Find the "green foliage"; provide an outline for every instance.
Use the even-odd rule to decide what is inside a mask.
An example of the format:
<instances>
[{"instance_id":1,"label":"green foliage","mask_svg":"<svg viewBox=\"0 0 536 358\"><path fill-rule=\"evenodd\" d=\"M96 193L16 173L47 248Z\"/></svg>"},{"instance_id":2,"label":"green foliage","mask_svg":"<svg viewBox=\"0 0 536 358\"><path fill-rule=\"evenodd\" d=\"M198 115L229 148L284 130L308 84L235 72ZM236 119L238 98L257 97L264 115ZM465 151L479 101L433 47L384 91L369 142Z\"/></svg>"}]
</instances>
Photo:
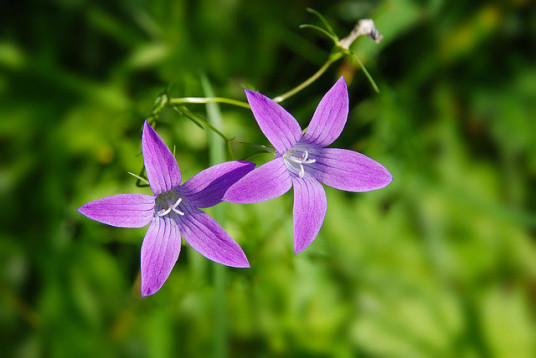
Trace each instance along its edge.
<instances>
[{"instance_id":1,"label":"green foliage","mask_svg":"<svg viewBox=\"0 0 536 358\"><path fill-rule=\"evenodd\" d=\"M325 17L341 39L363 17L371 17L384 38L380 45L361 37L350 49L364 62L382 90L374 94L358 64L340 60L315 83L283 103L305 128L322 94L343 74L350 86L351 115L337 146L357 150L387 166L395 180L384 190L359 194L327 189L328 211L323 228L313 245L295 258L292 247L292 193L265 203L250 205L221 204L228 232L242 245L253 267L249 270L226 269L224 290L228 357L535 357L535 330L536 134L536 72L534 68L535 8L530 1L490 2L385 0L381 1L314 1L306 3ZM243 86L274 96L283 93L310 77L328 58L331 42L298 25L322 23L298 1L189 1L111 2L78 0L10 4L0 23L0 340L3 357L203 357L212 356L218 301L222 288L213 285L214 265L186 246L168 281L156 295L142 299L139 293L139 251L145 230L116 229L88 220L75 210L87 201L118 193L149 193L149 188L139 188L130 173L139 173L142 163L140 140L143 121L152 112L155 101L163 92L173 97L205 96L199 73L207 74L215 95L244 101ZM207 132L188 118L207 118L205 105L188 105L189 114L164 107L156 120L158 132L176 153L184 179L209 165ZM231 142L234 158L244 158L257 150L240 142L267 145L249 110L220 103L222 131ZM254 157L261 164L270 155Z\"/></svg>"}]
</instances>

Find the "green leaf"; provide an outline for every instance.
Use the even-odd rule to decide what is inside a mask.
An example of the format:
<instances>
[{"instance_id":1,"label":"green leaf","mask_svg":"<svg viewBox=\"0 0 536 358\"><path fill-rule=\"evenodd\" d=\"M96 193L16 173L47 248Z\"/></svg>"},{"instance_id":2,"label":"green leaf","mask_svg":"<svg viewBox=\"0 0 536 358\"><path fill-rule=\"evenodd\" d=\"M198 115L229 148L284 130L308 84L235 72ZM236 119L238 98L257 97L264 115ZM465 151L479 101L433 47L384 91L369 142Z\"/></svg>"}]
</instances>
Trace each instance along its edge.
<instances>
[{"instance_id":1,"label":"green leaf","mask_svg":"<svg viewBox=\"0 0 536 358\"><path fill-rule=\"evenodd\" d=\"M338 41L338 37L337 36L328 22L319 12L311 8L307 8L307 10L308 12L313 14L318 17L325 26L328 32L337 40L334 41Z\"/></svg>"},{"instance_id":2,"label":"green leaf","mask_svg":"<svg viewBox=\"0 0 536 358\"><path fill-rule=\"evenodd\" d=\"M242 144L259 149L264 152L275 154L275 149L271 147L250 143L244 142L240 142L238 143Z\"/></svg>"},{"instance_id":3,"label":"green leaf","mask_svg":"<svg viewBox=\"0 0 536 358\"><path fill-rule=\"evenodd\" d=\"M365 75L371 84L374 90L378 93L380 92L379 89L374 80L364 65L358 57L353 53L351 53L358 63L363 71Z\"/></svg>"},{"instance_id":4,"label":"green leaf","mask_svg":"<svg viewBox=\"0 0 536 358\"><path fill-rule=\"evenodd\" d=\"M138 175L131 172L128 172L128 174L129 174L136 178L140 181L146 184L146 185L150 185L149 184L148 180Z\"/></svg>"},{"instance_id":5,"label":"green leaf","mask_svg":"<svg viewBox=\"0 0 536 358\"><path fill-rule=\"evenodd\" d=\"M325 30L317 26L309 24L303 24L299 26L300 29L307 28L313 29L321 33L329 38L336 44L337 44L338 40L338 38L332 34Z\"/></svg>"},{"instance_id":6,"label":"green leaf","mask_svg":"<svg viewBox=\"0 0 536 358\"><path fill-rule=\"evenodd\" d=\"M189 119L196 125L200 128L204 130L205 129L203 125L200 123L199 119L194 116L192 112L188 111L184 111L184 107L183 106L179 106L173 105L171 107L177 112Z\"/></svg>"}]
</instances>

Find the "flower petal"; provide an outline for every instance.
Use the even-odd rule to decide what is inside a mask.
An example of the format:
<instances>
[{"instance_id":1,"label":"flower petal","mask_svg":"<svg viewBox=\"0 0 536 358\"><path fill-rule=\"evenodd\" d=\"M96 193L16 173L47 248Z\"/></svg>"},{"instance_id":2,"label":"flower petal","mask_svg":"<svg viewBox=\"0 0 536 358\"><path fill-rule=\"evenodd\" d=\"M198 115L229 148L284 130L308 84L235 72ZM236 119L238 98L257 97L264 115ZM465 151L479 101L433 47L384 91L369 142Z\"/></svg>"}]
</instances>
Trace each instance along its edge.
<instances>
[{"instance_id":1,"label":"flower petal","mask_svg":"<svg viewBox=\"0 0 536 358\"><path fill-rule=\"evenodd\" d=\"M141 253L141 295L144 296L152 295L159 290L167 279L178 258L181 247L181 242L179 229L177 224L171 217L163 217L154 220L149 227L142 244Z\"/></svg>"},{"instance_id":2,"label":"flower petal","mask_svg":"<svg viewBox=\"0 0 536 358\"><path fill-rule=\"evenodd\" d=\"M281 156L253 170L229 188L222 199L225 201L243 204L255 203L265 201L279 196L287 192L292 187L292 181L288 170Z\"/></svg>"},{"instance_id":3,"label":"flower petal","mask_svg":"<svg viewBox=\"0 0 536 358\"><path fill-rule=\"evenodd\" d=\"M202 171L187 181L181 186L180 191L194 207L205 208L213 206L221 202L223 196L230 186L234 184L245 175L254 169L255 164L247 161L231 161L216 165Z\"/></svg>"},{"instance_id":4,"label":"flower petal","mask_svg":"<svg viewBox=\"0 0 536 358\"><path fill-rule=\"evenodd\" d=\"M323 147L331 144L339 137L344 127L347 120L349 108L348 90L343 76L341 77L329 91L324 96L320 102L304 135L304 140L318 145Z\"/></svg>"},{"instance_id":5,"label":"flower petal","mask_svg":"<svg viewBox=\"0 0 536 358\"><path fill-rule=\"evenodd\" d=\"M257 92L245 89L245 92L252 111L259 126L264 134L280 155L293 147L302 137L302 132L300 126L294 117L290 114L282 107L274 101L267 97Z\"/></svg>"},{"instance_id":6,"label":"flower petal","mask_svg":"<svg viewBox=\"0 0 536 358\"><path fill-rule=\"evenodd\" d=\"M153 216L154 202L154 197L150 195L132 194L118 194L89 202L78 209L79 212L89 218L102 223L117 227L136 228L142 227L149 224Z\"/></svg>"},{"instance_id":7,"label":"flower petal","mask_svg":"<svg viewBox=\"0 0 536 358\"><path fill-rule=\"evenodd\" d=\"M156 195L166 192L175 187L179 186L181 181L181 174L177 163L173 155L169 149L147 121L145 121L142 138L142 147L145 167L151 190Z\"/></svg>"},{"instance_id":8,"label":"flower petal","mask_svg":"<svg viewBox=\"0 0 536 358\"><path fill-rule=\"evenodd\" d=\"M333 148L322 148L315 153L316 162L311 164L312 172L317 179L327 185L335 188L341 190L357 192L361 192L379 189L384 187L392 181L392 176L383 165L360 153L348 150Z\"/></svg>"},{"instance_id":9,"label":"flower petal","mask_svg":"<svg viewBox=\"0 0 536 358\"><path fill-rule=\"evenodd\" d=\"M316 237L323 223L327 208L327 202L326 195L321 183L313 178L293 178L294 197L293 218L294 222L293 226L294 234L294 246L296 255L302 251L312 243Z\"/></svg>"},{"instance_id":10,"label":"flower petal","mask_svg":"<svg viewBox=\"0 0 536 358\"><path fill-rule=\"evenodd\" d=\"M229 266L243 268L249 267L248 261L244 253L241 248L217 222L207 214L200 210L191 206L186 206L185 215L181 217L181 231L186 242L202 255L211 260Z\"/></svg>"}]
</instances>

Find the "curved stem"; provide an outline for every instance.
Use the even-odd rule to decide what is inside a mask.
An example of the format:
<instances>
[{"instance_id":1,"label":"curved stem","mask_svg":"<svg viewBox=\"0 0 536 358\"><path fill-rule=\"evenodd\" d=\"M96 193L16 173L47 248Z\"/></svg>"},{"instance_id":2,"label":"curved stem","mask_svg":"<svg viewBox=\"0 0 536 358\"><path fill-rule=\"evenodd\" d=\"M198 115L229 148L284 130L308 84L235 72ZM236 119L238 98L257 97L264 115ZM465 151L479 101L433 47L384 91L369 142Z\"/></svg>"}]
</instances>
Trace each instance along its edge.
<instances>
[{"instance_id":1,"label":"curved stem","mask_svg":"<svg viewBox=\"0 0 536 358\"><path fill-rule=\"evenodd\" d=\"M224 141L229 142L230 140L219 130L215 127L208 121L200 116L192 112L184 106L178 106L178 109L184 114L195 119L196 120L206 126L213 131L223 139Z\"/></svg>"},{"instance_id":2,"label":"curved stem","mask_svg":"<svg viewBox=\"0 0 536 358\"><path fill-rule=\"evenodd\" d=\"M220 103L224 103L233 105L249 109L250 107L248 103L242 101L221 97L185 97L183 98L170 98L168 103L175 104L197 104Z\"/></svg>"},{"instance_id":3,"label":"curved stem","mask_svg":"<svg viewBox=\"0 0 536 358\"><path fill-rule=\"evenodd\" d=\"M315 81L335 62L345 55L345 51L339 51L332 53L325 63L309 78L294 88L283 94L273 98L274 101L279 103L301 91ZM182 98L169 98L168 103L173 105L188 104L224 103L250 109L249 103L224 97L184 97Z\"/></svg>"},{"instance_id":4,"label":"curved stem","mask_svg":"<svg viewBox=\"0 0 536 358\"><path fill-rule=\"evenodd\" d=\"M316 73L315 73L309 78L294 88L287 92L279 96L273 98L274 101L279 103L292 96L305 88L318 79L330 66L333 63L340 59L344 54L341 52L334 52L328 59L319 69Z\"/></svg>"}]
</instances>

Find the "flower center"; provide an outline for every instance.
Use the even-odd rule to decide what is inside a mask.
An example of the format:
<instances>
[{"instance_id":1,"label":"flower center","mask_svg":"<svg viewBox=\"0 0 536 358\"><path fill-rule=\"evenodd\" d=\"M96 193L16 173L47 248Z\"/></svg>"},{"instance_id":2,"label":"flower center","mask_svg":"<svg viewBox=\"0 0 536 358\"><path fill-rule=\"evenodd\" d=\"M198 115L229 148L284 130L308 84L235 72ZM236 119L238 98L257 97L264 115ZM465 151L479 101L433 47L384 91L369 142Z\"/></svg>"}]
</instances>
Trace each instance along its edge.
<instances>
[{"instance_id":1,"label":"flower center","mask_svg":"<svg viewBox=\"0 0 536 358\"><path fill-rule=\"evenodd\" d=\"M315 159L308 159L308 151L300 151L293 148L285 153L283 157L286 164L289 169L298 174L300 178L303 178L305 173L304 164L309 164L317 162Z\"/></svg>"},{"instance_id":2,"label":"flower center","mask_svg":"<svg viewBox=\"0 0 536 358\"><path fill-rule=\"evenodd\" d=\"M172 211L179 215L184 216L184 212L183 212L178 208L183 199L176 193L171 191L164 193L160 194L156 197L155 204L155 213L160 217L167 215Z\"/></svg>"}]
</instances>

